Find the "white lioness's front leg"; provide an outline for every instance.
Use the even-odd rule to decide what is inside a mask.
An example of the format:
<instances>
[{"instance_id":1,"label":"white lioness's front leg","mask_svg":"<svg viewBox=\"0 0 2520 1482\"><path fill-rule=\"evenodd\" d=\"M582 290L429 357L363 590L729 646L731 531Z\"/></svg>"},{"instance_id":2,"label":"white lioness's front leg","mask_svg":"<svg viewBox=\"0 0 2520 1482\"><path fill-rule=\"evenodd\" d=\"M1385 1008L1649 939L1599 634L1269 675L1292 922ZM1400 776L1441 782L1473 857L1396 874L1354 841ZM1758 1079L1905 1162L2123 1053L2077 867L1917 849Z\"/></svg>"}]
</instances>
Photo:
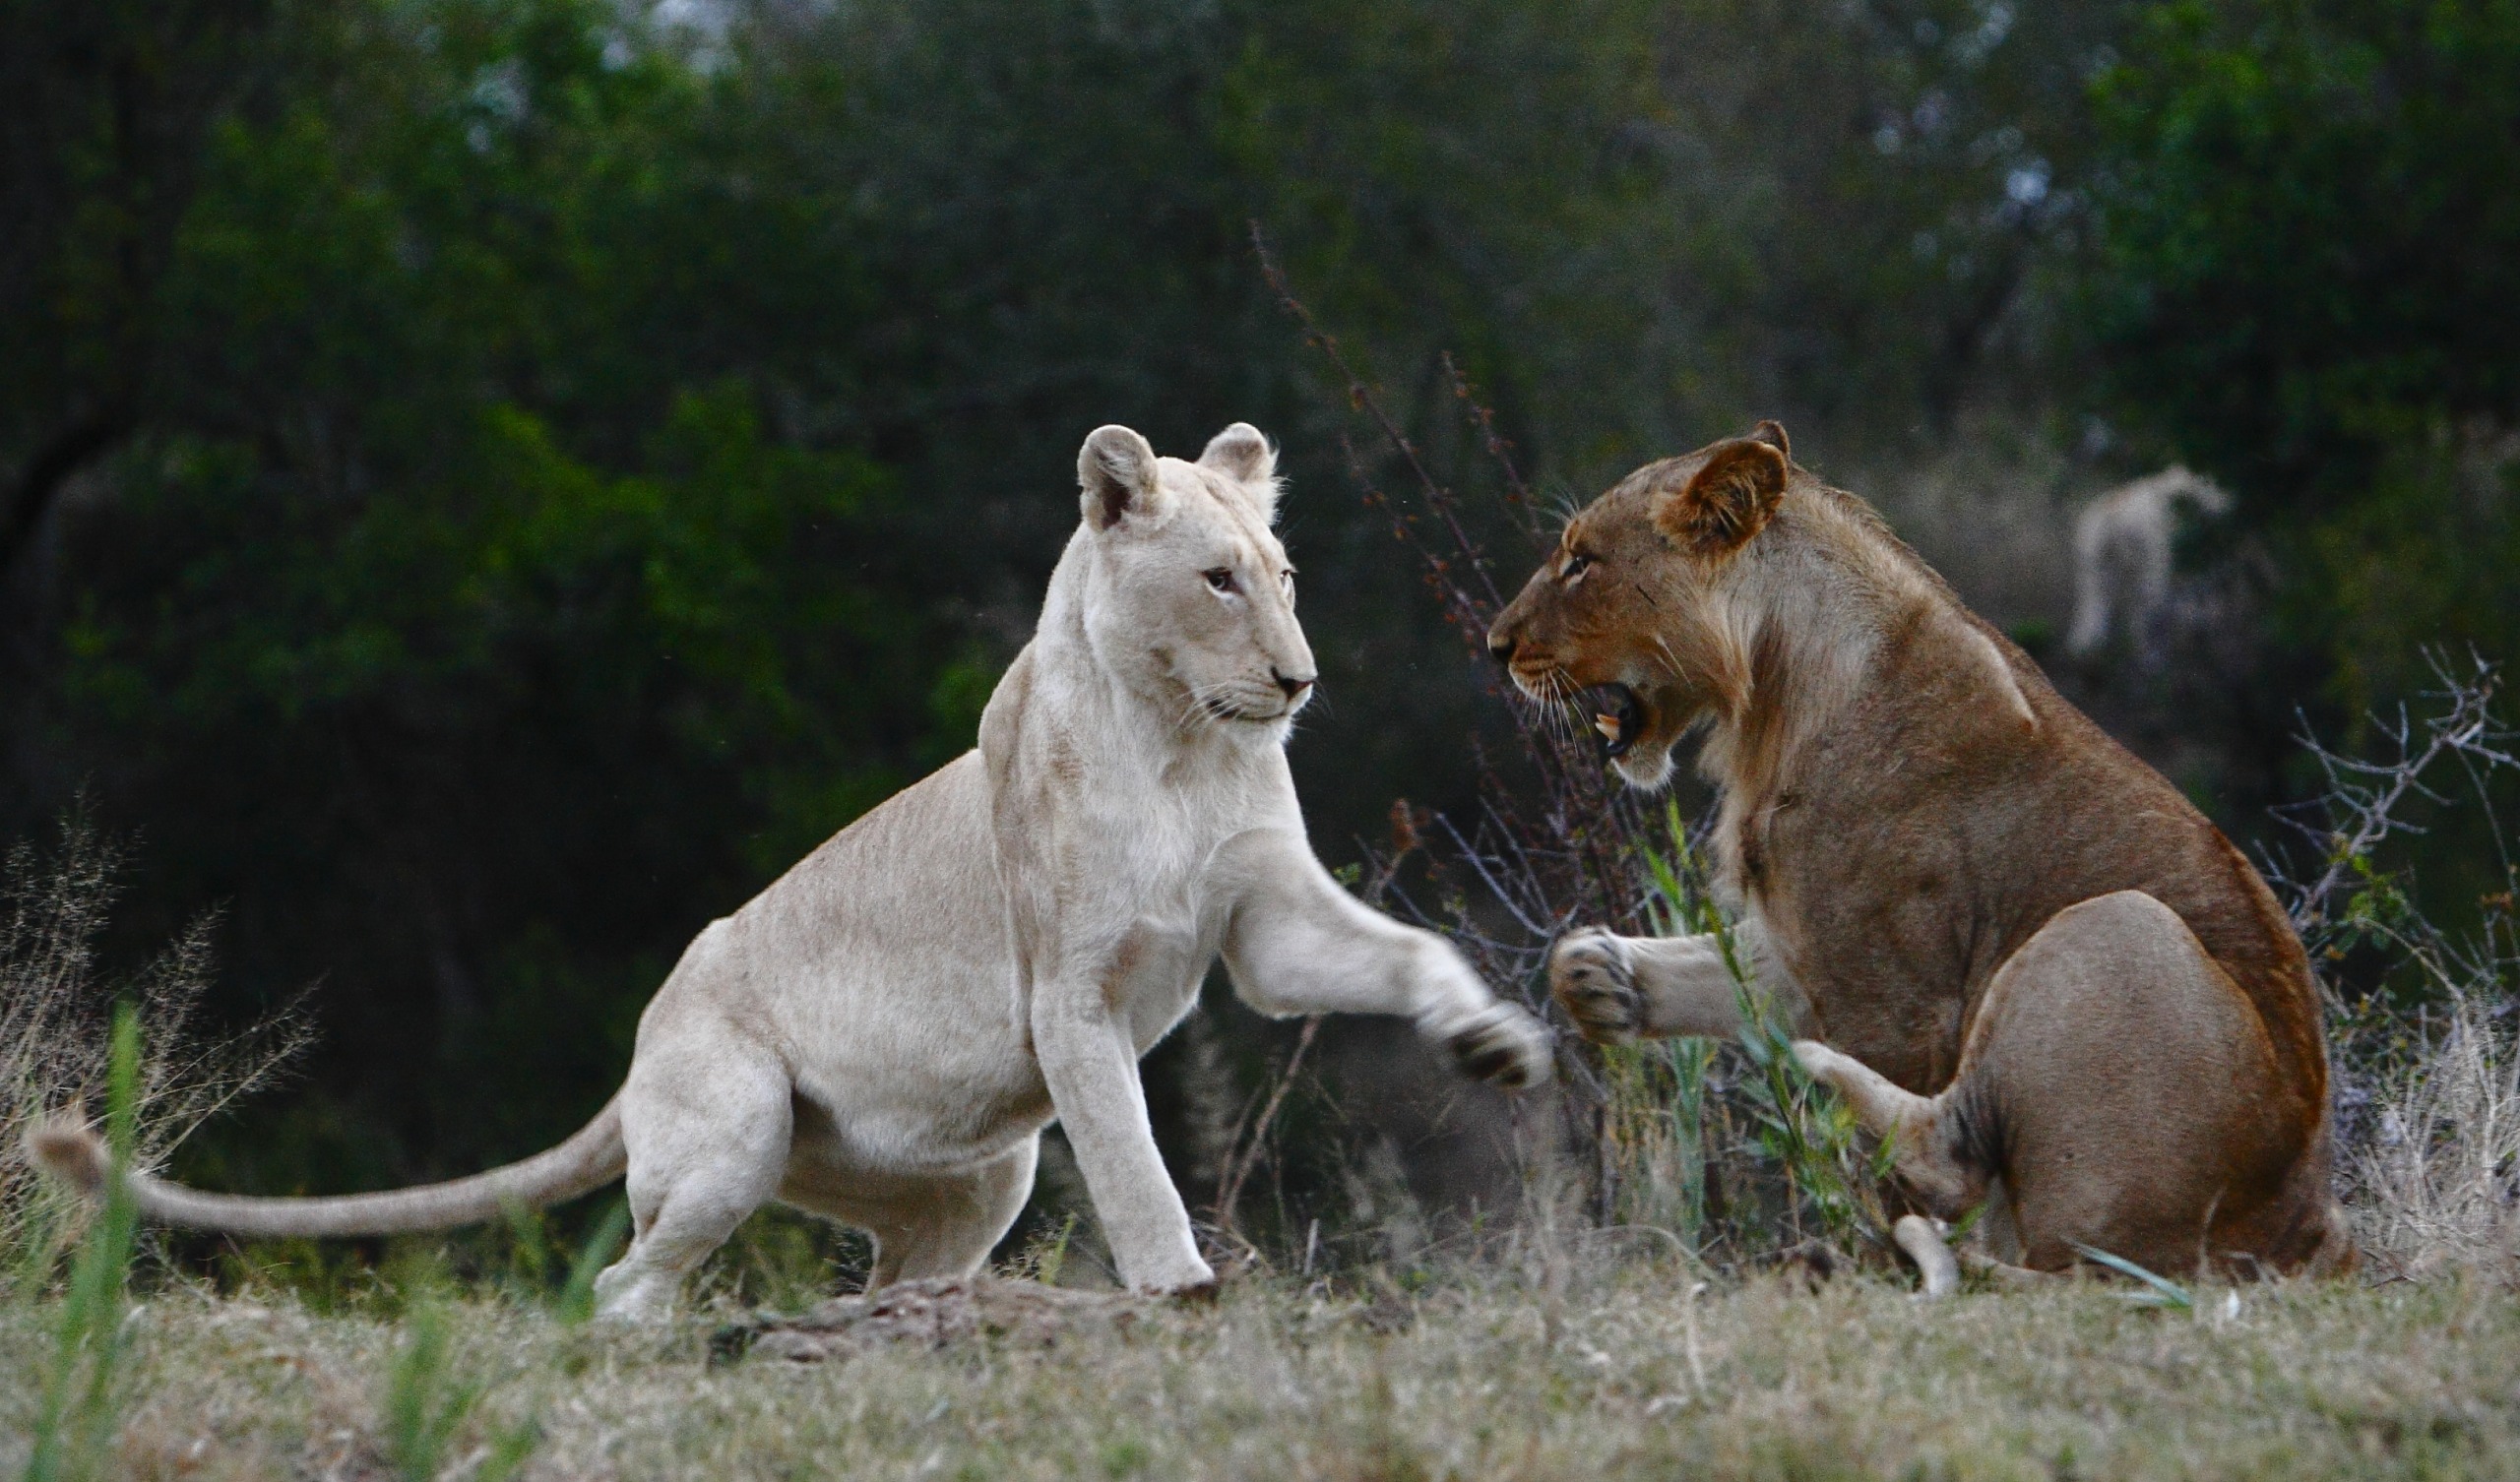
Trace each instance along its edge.
<instances>
[{"instance_id":1,"label":"white lioness's front leg","mask_svg":"<svg viewBox=\"0 0 2520 1482\"><path fill-rule=\"evenodd\" d=\"M1359 902L1327 874L1300 834L1281 828L1239 834L1219 850L1217 876L1234 903L1222 954L1239 997L1265 1014L1371 1013L1409 1017L1424 1038L1443 1047L1466 1074L1512 1088L1548 1080L1551 1065L1545 1029L1521 1007L1495 997L1450 945L1434 934L1394 921Z\"/></svg>"},{"instance_id":2,"label":"white lioness's front leg","mask_svg":"<svg viewBox=\"0 0 2520 1482\"><path fill-rule=\"evenodd\" d=\"M1551 993L1585 1037L1601 1043L1677 1036L1732 1037L1740 1031L1740 1018L1735 983L1715 934L1668 938L1625 938L1598 928L1584 928L1563 937L1552 953L1549 969ZM1733 947L1738 958L1762 985L1780 993L1789 1009L1799 1004L1766 947L1766 937L1753 918L1735 929Z\"/></svg>"},{"instance_id":3,"label":"white lioness's front leg","mask_svg":"<svg viewBox=\"0 0 2520 1482\"><path fill-rule=\"evenodd\" d=\"M1036 986L1031 1022L1040 1065L1124 1284L1142 1292L1179 1292L1213 1286L1215 1273L1198 1252L1187 1209L1162 1161L1145 1103L1137 1053L1127 1020L1108 1005L1100 975L1072 974Z\"/></svg>"}]
</instances>

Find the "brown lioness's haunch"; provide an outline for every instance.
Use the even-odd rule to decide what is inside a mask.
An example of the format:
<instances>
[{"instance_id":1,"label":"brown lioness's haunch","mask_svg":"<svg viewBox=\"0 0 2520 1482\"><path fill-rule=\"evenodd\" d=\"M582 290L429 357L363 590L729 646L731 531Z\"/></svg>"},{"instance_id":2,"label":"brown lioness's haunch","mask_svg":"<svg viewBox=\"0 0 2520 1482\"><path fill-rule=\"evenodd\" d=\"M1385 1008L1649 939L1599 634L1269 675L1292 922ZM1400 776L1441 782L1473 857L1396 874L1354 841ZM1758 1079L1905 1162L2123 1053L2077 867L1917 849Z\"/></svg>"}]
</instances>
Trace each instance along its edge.
<instances>
[{"instance_id":1,"label":"brown lioness's haunch","mask_svg":"<svg viewBox=\"0 0 2520 1482\"><path fill-rule=\"evenodd\" d=\"M1704 721L1700 769L1722 793L1714 843L1720 881L1742 910L1741 946L1801 1035L1796 1055L1892 1146L1896 1182L1925 1213L1952 1220L1984 1202L1991 1258L2047 1271L2070 1267L2086 1246L2164 1271L2284 1272L2342 1268L2354 1256L2330 1188L2330 1115L2317 999L2302 949L2269 890L2240 853L2180 793L2058 696L2028 657L1980 618L1861 502L1793 463L1782 428L1763 422L1755 434L1642 467L1585 509L1490 632L1491 650L1535 700L1575 707L1633 786L1662 784L1675 741ZM1552 990L1573 1020L1594 1039L1736 1032L1735 990L1712 938L1637 939L1585 930L1561 942L1551 959ZM1897 1232L1935 1291L1949 1289L1954 1262L1926 1221L1910 1215Z\"/></svg>"}]
</instances>

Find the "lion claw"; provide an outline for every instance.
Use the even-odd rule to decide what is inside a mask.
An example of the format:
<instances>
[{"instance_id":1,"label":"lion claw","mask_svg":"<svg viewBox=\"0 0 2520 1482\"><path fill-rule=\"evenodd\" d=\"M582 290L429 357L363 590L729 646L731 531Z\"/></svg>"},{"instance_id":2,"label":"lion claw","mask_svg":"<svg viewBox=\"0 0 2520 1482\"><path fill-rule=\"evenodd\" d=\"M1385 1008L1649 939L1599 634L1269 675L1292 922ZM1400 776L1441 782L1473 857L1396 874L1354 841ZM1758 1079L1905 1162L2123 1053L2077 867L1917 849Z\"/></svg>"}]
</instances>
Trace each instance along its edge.
<instances>
[{"instance_id":1,"label":"lion claw","mask_svg":"<svg viewBox=\"0 0 2520 1482\"><path fill-rule=\"evenodd\" d=\"M1644 1002L1634 986L1633 971L1625 945L1613 934L1593 927L1563 938L1551 956L1549 974L1552 994L1569 1019L1588 1039L1598 1043L1619 1043L1635 1036L1644 1026Z\"/></svg>"},{"instance_id":2,"label":"lion claw","mask_svg":"<svg viewBox=\"0 0 2520 1482\"><path fill-rule=\"evenodd\" d=\"M1465 1075L1511 1089L1519 1089L1548 1080L1550 1069L1546 1032L1533 1017L1515 1005L1499 1002L1445 1038L1446 1048Z\"/></svg>"}]
</instances>

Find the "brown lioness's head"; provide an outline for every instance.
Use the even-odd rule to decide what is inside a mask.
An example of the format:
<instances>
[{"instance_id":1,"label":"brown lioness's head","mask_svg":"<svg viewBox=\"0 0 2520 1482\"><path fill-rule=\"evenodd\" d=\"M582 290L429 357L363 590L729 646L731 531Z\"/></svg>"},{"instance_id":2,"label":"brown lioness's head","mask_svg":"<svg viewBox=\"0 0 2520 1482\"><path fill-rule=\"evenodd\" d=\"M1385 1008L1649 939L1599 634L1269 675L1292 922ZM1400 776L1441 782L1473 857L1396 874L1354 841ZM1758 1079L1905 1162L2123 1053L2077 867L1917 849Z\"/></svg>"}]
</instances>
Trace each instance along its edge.
<instances>
[{"instance_id":1,"label":"brown lioness's head","mask_svg":"<svg viewBox=\"0 0 2520 1482\"><path fill-rule=\"evenodd\" d=\"M1558 545L1490 628L1489 649L1527 695L1544 704L1568 706L1603 735L1614 767L1634 786L1656 787L1669 775L1670 748L1701 718L1735 714L1749 688L1745 646L1731 596L1732 568L1773 517L1786 488L1791 463L1786 432L1775 422L1761 422L1753 434L1645 465L1569 521Z\"/></svg>"}]
</instances>

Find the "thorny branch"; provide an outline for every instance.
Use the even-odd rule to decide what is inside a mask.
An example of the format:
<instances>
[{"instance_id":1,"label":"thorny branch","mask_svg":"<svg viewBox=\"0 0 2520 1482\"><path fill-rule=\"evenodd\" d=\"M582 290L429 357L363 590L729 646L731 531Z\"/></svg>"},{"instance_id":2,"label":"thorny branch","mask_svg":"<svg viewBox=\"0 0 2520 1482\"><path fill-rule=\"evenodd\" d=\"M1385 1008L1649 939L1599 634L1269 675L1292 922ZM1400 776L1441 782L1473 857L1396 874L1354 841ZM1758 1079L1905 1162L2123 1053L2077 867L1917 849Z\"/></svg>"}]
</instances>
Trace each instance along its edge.
<instances>
[{"instance_id":1,"label":"thorny branch","mask_svg":"<svg viewBox=\"0 0 2520 1482\"><path fill-rule=\"evenodd\" d=\"M2362 878L2373 850L2393 834L2425 832L2400 812L2414 796L2442 805L2450 800L2426 782L2426 774L2445 758L2458 758L2490 816L2483 775L2500 769L2520 770L2520 759L2507 749L2517 733L2497 723L2491 709L2500 681L2499 666L2471 655L2471 672L2463 678L2437 650L2426 656L2442 688L2425 697L2442 703L2442 710L2417 723L2402 706L2393 719L2372 715L2372 725L2394 753L2391 759L2367 761L2343 755L2320 744L2304 725L2298 742L2319 765L2327 786L2317 802L2280 815L2320 849L2326 862L2318 877L2291 892L2290 913L2306 940L2328 927L2331 902L2339 890ZM2279 860L2268 861L2268 874L2281 885L2289 879Z\"/></svg>"}]
</instances>

